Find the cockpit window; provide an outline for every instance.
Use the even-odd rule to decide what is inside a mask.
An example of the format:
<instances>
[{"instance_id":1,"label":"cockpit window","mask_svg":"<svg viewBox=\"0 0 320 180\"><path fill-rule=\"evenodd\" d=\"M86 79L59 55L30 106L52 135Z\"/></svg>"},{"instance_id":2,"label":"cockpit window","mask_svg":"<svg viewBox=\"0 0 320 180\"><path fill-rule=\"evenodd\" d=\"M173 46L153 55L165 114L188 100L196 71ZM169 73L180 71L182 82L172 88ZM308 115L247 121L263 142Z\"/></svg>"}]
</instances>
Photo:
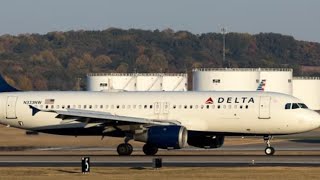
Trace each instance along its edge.
<instances>
[{"instance_id":1,"label":"cockpit window","mask_svg":"<svg viewBox=\"0 0 320 180\"><path fill-rule=\"evenodd\" d=\"M292 109L296 109L300 108L298 104L294 103L292 105Z\"/></svg>"},{"instance_id":2,"label":"cockpit window","mask_svg":"<svg viewBox=\"0 0 320 180\"><path fill-rule=\"evenodd\" d=\"M285 106L285 109L291 109L291 103L287 103Z\"/></svg>"},{"instance_id":3,"label":"cockpit window","mask_svg":"<svg viewBox=\"0 0 320 180\"><path fill-rule=\"evenodd\" d=\"M308 109L308 107L306 105L302 103L298 103L298 105L301 107L299 108Z\"/></svg>"},{"instance_id":4,"label":"cockpit window","mask_svg":"<svg viewBox=\"0 0 320 180\"><path fill-rule=\"evenodd\" d=\"M308 109L308 108L305 104L301 103L288 103L285 105L285 109L298 109L299 108Z\"/></svg>"}]
</instances>

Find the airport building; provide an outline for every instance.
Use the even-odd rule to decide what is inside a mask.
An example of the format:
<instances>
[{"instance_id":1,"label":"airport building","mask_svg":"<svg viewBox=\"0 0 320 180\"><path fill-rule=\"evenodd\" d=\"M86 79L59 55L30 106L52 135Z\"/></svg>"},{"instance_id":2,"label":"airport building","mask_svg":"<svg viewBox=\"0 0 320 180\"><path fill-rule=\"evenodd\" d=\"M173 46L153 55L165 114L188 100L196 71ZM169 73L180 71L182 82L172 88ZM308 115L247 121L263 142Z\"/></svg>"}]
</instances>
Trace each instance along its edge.
<instances>
[{"instance_id":1,"label":"airport building","mask_svg":"<svg viewBox=\"0 0 320 180\"><path fill-rule=\"evenodd\" d=\"M87 75L87 90L90 91L149 91L187 91L188 79L187 74L160 73L91 73Z\"/></svg>"},{"instance_id":2,"label":"airport building","mask_svg":"<svg viewBox=\"0 0 320 180\"><path fill-rule=\"evenodd\" d=\"M266 84L264 91L278 92L292 95L292 69L282 68L210 68L212 69L204 68L199 69L193 69L193 90L198 91L256 91L259 85L262 81Z\"/></svg>"},{"instance_id":3,"label":"airport building","mask_svg":"<svg viewBox=\"0 0 320 180\"><path fill-rule=\"evenodd\" d=\"M293 95L301 100L311 109L316 110L320 110L320 95L319 91L320 87L320 77L294 77L293 80Z\"/></svg>"}]
</instances>

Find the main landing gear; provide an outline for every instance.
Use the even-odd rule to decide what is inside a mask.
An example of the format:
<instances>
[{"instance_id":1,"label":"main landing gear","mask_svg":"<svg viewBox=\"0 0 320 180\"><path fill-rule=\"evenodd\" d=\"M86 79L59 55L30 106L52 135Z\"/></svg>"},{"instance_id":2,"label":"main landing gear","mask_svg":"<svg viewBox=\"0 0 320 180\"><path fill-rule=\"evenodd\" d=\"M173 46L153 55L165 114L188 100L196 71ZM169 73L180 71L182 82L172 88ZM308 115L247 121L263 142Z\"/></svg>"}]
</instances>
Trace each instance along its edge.
<instances>
[{"instance_id":1,"label":"main landing gear","mask_svg":"<svg viewBox=\"0 0 320 180\"><path fill-rule=\"evenodd\" d=\"M131 155L133 151L133 146L127 142L133 138L127 137L125 138L125 142L119 145L118 144L117 151L120 156L127 156Z\"/></svg>"},{"instance_id":2,"label":"main landing gear","mask_svg":"<svg viewBox=\"0 0 320 180\"><path fill-rule=\"evenodd\" d=\"M118 144L117 151L120 156L128 156L132 154L133 150L133 148L131 144L127 143L123 143L119 145ZM158 151L158 148L155 146L149 144L145 144L143 147L143 151L145 155L151 156L155 155Z\"/></svg>"},{"instance_id":3,"label":"main landing gear","mask_svg":"<svg viewBox=\"0 0 320 180\"><path fill-rule=\"evenodd\" d=\"M270 156L273 155L274 155L275 151L276 150L272 147L271 146L270 140L271 141L272 140L272 136L270 135L268 136L264 136L263 138L267 146L265 149L265 154Z\"/></svg>"},{"instance_id":4,"label":"main landing gear","mask_svg":"<svg viewBox=\"0 0 320 180\"><path fill-rule=\"evenodd\" d=\"M128 156L132 154L133 150L133 148L131 144L127 143L123 143L119 145L118 144L117 151L120 156Z\"/></svg>"},{"instance_id":5,"label":"main landing gear","mask_svg":"<svg viewBox=\"0 0 320 180\"><path fill-rule=\"evenodd\" d=\"M125 138L124 143L118 145L117 150L118 154L121 156L127 156L131 155L133 151L133 147L132 145L128 143L132 138L129 136ZM158 151L158 147L155 146L151 144L146 143L143 147L143 151L145 155L151 156L155 155Z\"/></svg>"},{"instance_id":6,"label":"main landing gear","mask_svg":"<svg viewBox=\"0 0 320 180\"><path fill-rule=\"evenodd\" d=\"M145 144L143 147L143 151L145 155L151 156L155 155L158 151L158 148L156 146L149 144Z\"/></svg>"}]
</instances>

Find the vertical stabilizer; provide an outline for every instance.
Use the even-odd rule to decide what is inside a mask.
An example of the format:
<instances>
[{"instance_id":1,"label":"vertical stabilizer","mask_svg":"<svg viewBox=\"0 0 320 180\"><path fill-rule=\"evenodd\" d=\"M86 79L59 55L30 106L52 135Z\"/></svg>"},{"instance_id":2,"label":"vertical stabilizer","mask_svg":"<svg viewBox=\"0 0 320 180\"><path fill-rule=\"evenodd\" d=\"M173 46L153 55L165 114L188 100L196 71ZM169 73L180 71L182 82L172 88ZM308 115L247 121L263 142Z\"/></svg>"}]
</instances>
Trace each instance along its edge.
<instances>
[{"instance_id":1,"label":"vertical stabilizer","mask_svg":"<svg viewBox=\"0 0 320 180\"><path fill-rule=\"evenodd\" d=\"M0 74L0 92L13 92L18 91L17 89L9 85Z\"/></svg>"}]
</instances>

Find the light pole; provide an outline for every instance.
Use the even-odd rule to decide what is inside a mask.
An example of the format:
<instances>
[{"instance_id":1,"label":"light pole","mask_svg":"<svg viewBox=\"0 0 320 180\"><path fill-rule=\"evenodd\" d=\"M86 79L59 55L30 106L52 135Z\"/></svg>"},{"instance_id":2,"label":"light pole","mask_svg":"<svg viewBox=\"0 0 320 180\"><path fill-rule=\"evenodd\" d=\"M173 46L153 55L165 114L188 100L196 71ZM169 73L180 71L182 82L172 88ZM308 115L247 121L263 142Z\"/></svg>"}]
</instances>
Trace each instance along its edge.
<instances>
[{"instance_id":1,"label":"light pole","mask_svg":"<svg viewBox=\"0 0 320 180\"><path fill-rule=\"evenodd\" d=\"M226 47L226 38L227 30L224 26L223 28L222 26L221 31L223 38L223 64L227 63L226 62L226 55L225 57L226 50L225 45ZM228 60L227 65L229 69L230 67L230 63Z\"/></svg>"}]
</instances>

